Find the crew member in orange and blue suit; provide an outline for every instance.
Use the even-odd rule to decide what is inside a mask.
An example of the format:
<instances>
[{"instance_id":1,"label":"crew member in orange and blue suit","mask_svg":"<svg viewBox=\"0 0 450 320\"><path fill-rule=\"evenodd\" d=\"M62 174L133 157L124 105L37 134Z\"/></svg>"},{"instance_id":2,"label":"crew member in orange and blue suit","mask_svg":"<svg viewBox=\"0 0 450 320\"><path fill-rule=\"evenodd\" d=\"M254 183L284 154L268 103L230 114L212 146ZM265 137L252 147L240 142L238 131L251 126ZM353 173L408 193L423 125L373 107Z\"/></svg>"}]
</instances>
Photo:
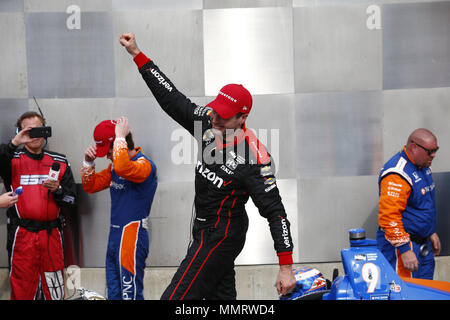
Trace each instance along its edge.
<instances>
[{"instance_id":1,"label":"crew member in orange and blue suit","mask_svg":"<svg viewBox=\"0 0 450 320\"><path fill-rule=\"evenodd\" d=\"M141 148L134 148L134 143L129 127L127 118L121 116L117 121L111 120L106 120L99 123L94 130L94 139L96 144L87 148L85 152L85 157L81 171L81 178L84 191L92 194L110 187L111 203L111 222L106 259L107 298L111 300L143 300L143 282L145 266L145 261L149 253L148 218L157 185L157 170L155 164L141 152ZM112 161L108 168L96 173L94 161L97 157L105 157Z\"/></svg>"},{"instance_id":2,"label":"crew member in orange and blue suit","mask_svg":"<svg viewBox=\"0 0 450 320\"><path fill-rule=\"evenodd\" d=\"M433 181L430 167L438 149L436 136L427 129L420 128L413 131L408 138L406 146L389 160L385 164L381 170L379 178L379 190L380 194L378 219L379 223L379 228L377 232L377 246L400 276L410 278L433 279L435 264L434 256L440 255L441 245L436 229L435 185Z\"/></svg>"}]
</instances>

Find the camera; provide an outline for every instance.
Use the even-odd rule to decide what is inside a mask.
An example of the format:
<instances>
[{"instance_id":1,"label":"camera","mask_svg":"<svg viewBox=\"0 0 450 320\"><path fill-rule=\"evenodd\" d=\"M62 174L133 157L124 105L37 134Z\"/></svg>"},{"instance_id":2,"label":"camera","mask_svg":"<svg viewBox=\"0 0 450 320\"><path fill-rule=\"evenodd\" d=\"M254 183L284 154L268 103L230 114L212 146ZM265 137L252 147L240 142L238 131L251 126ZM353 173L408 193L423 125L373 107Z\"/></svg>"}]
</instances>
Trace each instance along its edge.
<instances>
[{"instance_id":1,"label":"camera","mask_svg":"<svg viewBox=\"0 0 450 320\"><path fill-rule=\"evenodd\" d=\"M39 138L44 137L42 138L47 138L52 136L52 130L50 126L41 126L43 127L38 127L32 128L29 132L29 137L32 138Z\"/></svg>"}]
</instances>

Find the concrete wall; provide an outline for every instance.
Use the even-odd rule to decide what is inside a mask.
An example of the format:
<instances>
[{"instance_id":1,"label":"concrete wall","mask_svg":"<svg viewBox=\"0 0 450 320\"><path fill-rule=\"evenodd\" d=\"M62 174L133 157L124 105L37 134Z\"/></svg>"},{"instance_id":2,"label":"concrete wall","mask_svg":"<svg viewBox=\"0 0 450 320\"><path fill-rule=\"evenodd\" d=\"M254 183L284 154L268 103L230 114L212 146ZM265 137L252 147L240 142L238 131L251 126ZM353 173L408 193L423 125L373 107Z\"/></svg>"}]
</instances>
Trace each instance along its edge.
<instances>
[{"instance_id":1,"label":"concrete wall","mask_svg":"<svg viewBox=\"0 0 450 320\"><path fill-rule=\"evenodd\" d=\"M408 134L417 127L426 127L435 132L441 147L433 166L437 191L439 232L443 246L442 255L450 254L450 225L448 195L450 176L450 158L448 121L450 114L450 1L366 0L233 0L122 1L116 0L2 0L0 4L0 28L3 32L0 54L0 141L7 142L13 135L15 119L26 110L37 110L32 97L37 98L55 135L49 141L49 148L68 155L77 182L85 148L92 143L92 130L99 121L124 115L128 116L136 141L158 166L160 182L150 218L151 252L147 262L148 267L176 267L187 249L192 202L195 155L192 139L160 110L138 73L133 62L117 41L122 32L135 32L140 46L189 98L202 105L211 101L221 86L230 82L242 82L254 96L254 107L247 123L269 147L277 164L277 181L291 222L295 246L294 259L296 263L338 261L340 249L347 245L347 230L354 227L366 227L368 237L374 237L377 224L377 174L385 160L402 147ZM107 191L87 196L79 187L79 203L74 222L74 260L82 267L103 267L109 222L109 195ZM236 261L237 265L272 264L277 260L266 224L250 201L248 208L250 225L245 248ZM0 248L4 248L6 236L4 210L0 210ZM6 251L0 254L0 266L7 267ZM107 162L98 160L98 168L106 167ZM185 153L179 155L180 145Z\"/></svg>"}]
</instances>

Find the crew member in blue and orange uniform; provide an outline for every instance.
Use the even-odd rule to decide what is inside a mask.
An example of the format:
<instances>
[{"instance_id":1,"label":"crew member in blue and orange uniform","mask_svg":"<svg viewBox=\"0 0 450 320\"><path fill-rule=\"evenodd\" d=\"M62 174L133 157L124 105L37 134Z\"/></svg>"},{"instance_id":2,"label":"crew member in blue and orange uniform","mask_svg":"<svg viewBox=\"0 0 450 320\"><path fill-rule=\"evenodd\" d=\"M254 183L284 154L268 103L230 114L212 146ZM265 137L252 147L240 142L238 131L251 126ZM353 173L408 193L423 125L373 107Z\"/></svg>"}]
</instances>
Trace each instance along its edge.
<instances>
[{"instance_id":1,"label":"crew member in blue and orange uniform","mask_svg":"<svg viewBox=\"0 0 450 320\"><path fill-rule=\"evenodd\" d=\"M421 128L413 131L408 138L406 146L388 161L381 170L379 178L379 211L378 215L379 227L377 234L378 247L401 277L412 278L433 279L435 263L434 256L439 255L441 248L440 240L436 232L436 219L435 188L430 167L438 149L437 140L434 134L426 129Z\"/></svg>"},{"instance_id":2,"label":"crew member in blue and orange uniform","mask_svg":"<svg viewBox=\"0 0 450 320\"><path fill-rule=\"evenodd\" d=\"M155 164L141 152L141 148L135 148L133 139L129 127L127 118L122 117L117 120L106 120L99 123L94 130L94 139L96 144L87 148L85 152L85 158L81 171L82 186L85 192L94 193L110 187L111 203L111 224L106 259L107 297L111 300L143 300L143 282L145 266L145 261L149 253L148 219L157 185L157 172ZM94 159L106 156L112 162L107 169L96 173Z\"/></svg>"}]
</instances>

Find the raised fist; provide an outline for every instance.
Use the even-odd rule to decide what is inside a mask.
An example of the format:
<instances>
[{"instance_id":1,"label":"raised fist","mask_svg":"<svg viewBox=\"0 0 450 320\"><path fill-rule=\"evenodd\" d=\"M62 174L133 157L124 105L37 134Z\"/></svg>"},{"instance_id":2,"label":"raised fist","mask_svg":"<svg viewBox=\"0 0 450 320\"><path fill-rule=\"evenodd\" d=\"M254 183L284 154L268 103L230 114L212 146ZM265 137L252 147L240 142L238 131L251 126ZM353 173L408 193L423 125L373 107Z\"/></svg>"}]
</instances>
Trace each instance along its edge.
<instances>
[{"instance_id":1,"label":"raised fist","mask_svg":"<svg viewBox=\"0 0 450 320\"><path fill-rule=\"evenodd\" d=\"M128 53L132 55L134 57L133 58L140 53L140 51L136 43L135 35L132 33L125 33L120 36L120 41L121 45L125 47Z\"/></svg>"}]
</instances>

